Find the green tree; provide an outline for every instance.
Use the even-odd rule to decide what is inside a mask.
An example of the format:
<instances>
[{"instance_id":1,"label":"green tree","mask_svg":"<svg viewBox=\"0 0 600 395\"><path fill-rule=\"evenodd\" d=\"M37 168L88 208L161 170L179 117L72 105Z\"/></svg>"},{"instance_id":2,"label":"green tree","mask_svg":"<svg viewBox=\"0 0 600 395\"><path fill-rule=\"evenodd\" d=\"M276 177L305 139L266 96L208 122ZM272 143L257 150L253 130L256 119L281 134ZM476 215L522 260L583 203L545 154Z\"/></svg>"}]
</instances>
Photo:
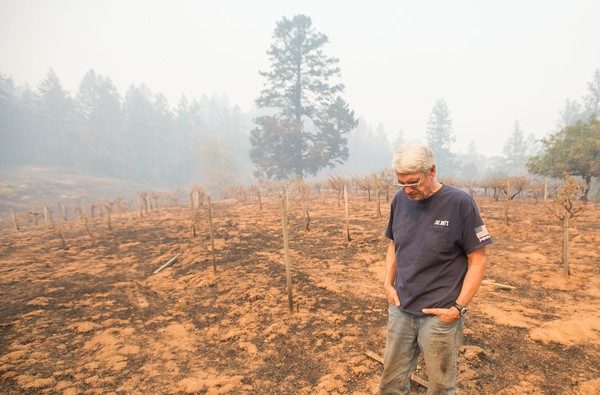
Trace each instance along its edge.
<instances>
[{"instance_id":1,"label":"green tree","mask_svg":"<svg viewBox=\"0 0 600 395\"><path fill-rule=\"evenodd\" d=\"M453 171L454 167L454 156L450 149L451 144L456 141L452 126L452 121L450 117L450 113L444 99L438 99L429 117L427 124L427 129L426 134L428 143L433 152L437 165L438 174L444 177L450 177L454 176Z\"/></svg>"},{"instance_id":2,"label":"green tree","mask_svg":"<svg viewBox=\"0 0 600 395\"><path fill-rule=\"evenodd\" d=\"M559 112L560 116L556 124L559 129L569 126L585 118L584 114L578 101L576 100L571 101L568 97L565 101L564 109Z\"/></svg>"},{"instance_id":3,"label":"green tree","mask_svg":"<svg viewBox=\"0 0 600 395\"><path fill-rule=\"evenodd\" d=\"M558 178L562 177L565 172L575 176L581 176L585 182L585 186L582 192L582 200L587 201L587 196L590 189L592 177L600 177L600 121L593 116L589 121L576 123L557 132L542 140L544 150L542 154L531 157L526 166L533 173Z\"/></svg>"},{"instance_id":4,"label":"green tree","mask_svg":"<svg viewBox=\"0 0 600 395\"><path fill-rule=\"evenodd\" d=\"M257 117L254 121L256 126L251 132L251 144L250 157L257 167L257 173L272 178L282 179L294 175L301 179L306 175L313 175L325 167L332 167L348 158L347 140L345 136L357 123L348 105L341 97L344 87L339 81L340 69L337 65L338 59L326 56L322 50L329 38L313 29L311 18L304 15L297 15L290 19L283 17L277 24L269 51L270 69L259 73L265 78L264 88L256 101L258 107L270 114Z\"/></svg>"},{"instance_id":5,"label":"green tree","mask_svg":"<svg viewBox=\"0 0 600 395\"><path fill-rule=\"evenodd\" d=\"M523 169L527 158L527 147L523 132L518 121L515 121L513 131L507 140L503 147L503 155L506 160L506 166L510 172L517 172L522 169Z\"/></svg>"},{"instance_id":6,"label":"green tree","mask_svg":"<svg viewBox=\"0 0 600 395\"><path fill-rule=\"evenodd\" d=\"M50 164L71 165L74 161L72 157L72 148L76 142L76 117L75 103L68 93L62 86L56 73L51 68L44 79L39 83L35 101L35 126L37 134L37 139L34 150L35 154L34 160L41 164Z\"/></svg>"},{"instance_id":7,"label":"green tree","mask_svg":"<svg viewBox=\"0 0 600 395\"><path fill-rule=\"evenodd\" d=\"M116 88L110 79L101 75L97 75L93 70L89 70L80 83L76 98L78 108L80 129L79 142L82 148L78 152L78 165L91 170L100 170L110 175L119 175L118 169L128 164L124 161L126 149L122 140L123 116L121 105L121 98Z\"/></svg>"},{"instance_id":8,"label":"green tree","mask_svg":"<svg viewBox=\"0 0 600 395\"><path fill-rule=\"evenodd\" d=\"M392 152L400 145L405 142L405 136L404 132L402 128L400 128L397 133L391 144L393 145L391 146Z\"/></svg>"},{"instance_id":9,"label":"green tree","mask_svg":"<svg viewBox=\"0 0 600 395\"><path fill-rule=\"evenodd\" d=\"M594 116L600 118L600 68L597 68L594 73L593 79L588 84L588 94L583 97L585 108L585 116L587 117Z\"/></svg>"},{"instance_id":10,"label":"green tree","mask_svg":"<svg viewBox=\"0 0 600 395\"><path fill-rule=\"evenodd\" d=\"M18 107L14 83L12 79L7 77L0 73L0 165L4 164L13 163L18 161L18 157L15 156L15 151L19 151L23 142L17 131L18 125Z\"/></svg>"}]
</instances>

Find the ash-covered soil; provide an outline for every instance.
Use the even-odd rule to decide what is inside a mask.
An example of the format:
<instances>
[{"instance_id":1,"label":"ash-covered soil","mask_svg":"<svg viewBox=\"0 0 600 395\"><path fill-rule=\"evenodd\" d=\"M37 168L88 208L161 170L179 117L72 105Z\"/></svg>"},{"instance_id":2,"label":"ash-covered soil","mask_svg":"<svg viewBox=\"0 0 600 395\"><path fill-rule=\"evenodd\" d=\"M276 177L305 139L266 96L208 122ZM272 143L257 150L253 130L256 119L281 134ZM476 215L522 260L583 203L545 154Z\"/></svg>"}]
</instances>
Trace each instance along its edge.
<instances>
[{"instance_id":1,"label":"ash-covered soil","mask_svg":"<svg viewBox=\"0 0 600 395\"><path fill-rule=\"evenodd\" d=\"M382 366L364 352L383 353L387 303L381 290L386 242L383 232L387 222L388 203L382 202L383 217L378 217L376 203L363 196L350 196L350 242L346 237L344 210L335 197L312 196L305 204L310 214L310 230L306 229L304 212L298 196L291 199L290 240L294 304L292 313L288 308L279 198L264 198L262 211L253 199L216 201L213 206L216 252L212 260L206 207L198 214L197 237L191 238L190 207L158 209L140 218L138 213L116 214L111 232L100 218L93 219L90 238L81 222L67 222L65 230L66 250L57 231L41 227L19 230L3 229L0 238L0 392L7 393L376 393ZM464 393L580 393L600 393L600 208L591 202L571 225L571 276L566 280L560 264L562 228L537 201L514 201L509 211L511 219L506 225L503 203L480 197L477 201L495 242L489 250L488 279L517 288L509 291L484 284L470 307L459 365L459 390ZM154 270L177 254L181 254L173 266L155 275ZM416 373L426 379L423 368Z\"/></svg>"}]
</instances>

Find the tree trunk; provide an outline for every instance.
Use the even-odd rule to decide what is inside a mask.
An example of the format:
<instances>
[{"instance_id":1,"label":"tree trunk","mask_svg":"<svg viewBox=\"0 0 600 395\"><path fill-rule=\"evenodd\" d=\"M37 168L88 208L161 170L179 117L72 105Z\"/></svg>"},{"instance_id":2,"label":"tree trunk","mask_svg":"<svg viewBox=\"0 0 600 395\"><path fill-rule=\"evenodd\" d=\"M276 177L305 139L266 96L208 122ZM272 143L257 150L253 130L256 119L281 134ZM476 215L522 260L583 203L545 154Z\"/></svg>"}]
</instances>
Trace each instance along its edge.
<instances>
[{"instance_id":1,"label":"tree trunk","mask_svg":"<svg viewBox=\"0 0 600 395\"><path fill-rule=\"evenodd\" d=\"M569 241L569 213L565 212L563 220L563 261L564 273L567 278L570 274L569 265L568 253Z\"/></svg>"},{"instance_id":2,"label":"tree trunk","mask_svg":"<svg viewBox=\"0 0 600 395\"><path fill-rule=\"evenodd\" d=\"M44 215L45 225L45 229L48 229L49 227L49 215L47 206L44 206Z\"/></svg>"},{"instance_id":3,"label":"tree trunk","mask_svg":"<svg viewBox=\"0 0 600 395\"><path fill-rule=\"evenodd\" d=\"M214 232L212 218L212 211L211 198L207 196L208 211L209 227L211 243L211 257L213 264L213 269L215 273L217 272L215 258L215 249Z\"/></svg>"},{"instance_id":4,"label":"tree trunk","mask_svg":"<svg viewBox=\"0 0 600 395\"><path fill-rule=\"evenodd\" d=\"M346 221L346 225L347 241L351 241L349 226L349 208L348 193L347 188L348 187L344 186L344 191L345 211Z\"/></svg>"},{"instance_id":5,"label":"tree trunk","mask_svg":"<svg viewBox=\"0 0 600 395\"><path fill-rule=\"evenodd\" d=\"M286 283L288 294L288 301L289 309L290 313L293 312L293 301L292 288L291 265L289 255L289 237L287 223L288 223L287 212L287 201L284 197L281 202L282 224L284 247L285 260L286 270Z\"/></svg>"},{"instance_id":6,"label":"tree trunk","mask_svg":"<svg viewBox=\"0 0 600 395\"><path fill-rule=\"evenodd\" d=\"M587 203L588 199L588 195L591 185L591 176L587 176L585 177L584 178L585 184L584 189L582 192L582 194L580 200L585 203Z\"/></svg>"}]
</instances>

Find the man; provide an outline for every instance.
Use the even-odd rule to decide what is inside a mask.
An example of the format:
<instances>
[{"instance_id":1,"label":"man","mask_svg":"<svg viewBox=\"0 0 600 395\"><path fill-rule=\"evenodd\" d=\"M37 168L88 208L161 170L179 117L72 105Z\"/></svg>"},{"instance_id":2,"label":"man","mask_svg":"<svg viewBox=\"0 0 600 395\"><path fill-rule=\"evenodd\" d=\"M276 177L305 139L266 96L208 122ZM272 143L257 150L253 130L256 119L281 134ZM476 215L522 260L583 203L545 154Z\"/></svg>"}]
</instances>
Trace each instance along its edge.
<instances>
[{"instance_id":1,"label":"man","mask_svg":"<svg viewBox=\"0 0 600 395\"><path fill-rule=\"evenodd\" d=\"M410 376L416 366L419 354L423 353L427 371L430 394L451 394L456 392L456 362L462 338L464 315L482 280L486 261L485 246L492 242L474 201L468 194L457 188L442 184L436 179L436 167L431 149L417 140L400 145L394 153L392 165L400 188L391 205L391 213L386 233L390 241L387 251L384 290L389 303L387 335L384 358L384 369L380 384L380 394L410 394Z\"/></svg>"}]
</instances>

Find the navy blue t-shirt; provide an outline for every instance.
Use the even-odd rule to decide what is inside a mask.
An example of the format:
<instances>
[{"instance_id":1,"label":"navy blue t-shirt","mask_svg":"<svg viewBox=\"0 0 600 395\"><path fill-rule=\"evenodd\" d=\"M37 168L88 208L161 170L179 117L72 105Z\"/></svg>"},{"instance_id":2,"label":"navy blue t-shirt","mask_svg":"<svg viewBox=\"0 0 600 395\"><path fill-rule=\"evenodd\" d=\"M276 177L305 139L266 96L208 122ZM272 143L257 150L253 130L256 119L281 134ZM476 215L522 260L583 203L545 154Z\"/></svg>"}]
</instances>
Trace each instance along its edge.
<instances>
[{"instance_id":1,"label":"navy blue t-shirt","mask_svg":"<svg viewBox=\"0 0 600 395\"><path fill-rule=\"evenodd\" d=\"M388 238L394 241L395 245L397 269L396 278L396 288L400 297L401 307L406 312L417 315L423 315L421 308L448 308L455 302L460 292L467 268L467 254L492 242L491 238L480 216L478 208L472 198L465 192L453 186L443 185L438 191L424 200L411 201L401 189L392 202L389 222L385 233Z\"/></svg>"}]
</instances>

